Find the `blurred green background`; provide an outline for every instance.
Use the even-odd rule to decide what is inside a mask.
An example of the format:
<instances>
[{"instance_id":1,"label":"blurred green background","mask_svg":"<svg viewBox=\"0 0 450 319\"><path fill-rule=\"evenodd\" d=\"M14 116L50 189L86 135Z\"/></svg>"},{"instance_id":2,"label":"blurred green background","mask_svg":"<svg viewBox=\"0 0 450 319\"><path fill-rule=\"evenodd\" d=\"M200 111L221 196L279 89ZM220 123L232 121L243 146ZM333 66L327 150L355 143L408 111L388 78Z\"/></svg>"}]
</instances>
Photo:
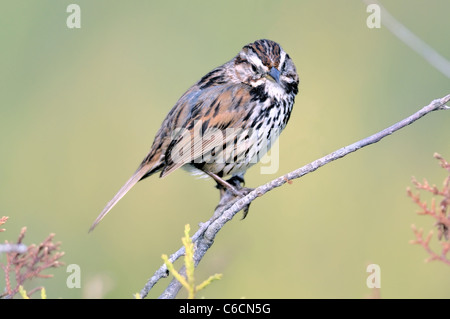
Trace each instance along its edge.
<instances>
[{"instance_id":1,"label":"blurred green background","mask_svg":"<svg viewBox=\"0 0 450 319\"><path fill-rule=\"evenodd\" d=\"M113 210L92 234L86 233L94 218L133 172L148 151L163 118L188 87L213 68L231 59L243 45L263 37L279 42L295 62L301 79L300 90L291 119L280 140L280 168L275 175L261 175L257 165L246 173L247 186L257 186L382 129L406 117L434 99L450 93L450 81L385 29L368 29L366 6L362 1L67 1L58 0L22 1L2 1L0 13L0 179L0 215L11 216L0 239L14 241L23 225L28 227L25 243L39 243L51 232L62 243L65 265L78 264L81 268L81 289L66 287L66 266L45 273L55 273L54 278L35 281L28 286L45 285L49 298L131 298L162 263L161 254L170 254L180 248L185 223L195 225L210 218L219 196L212 180L201 180L180 169L163 180L155 176L137 185ZM222 230L195 273L200 282L216 272L224 276L198 295L210 298L366 298L374 293L366 286L367 264L375 263L381 266L381 298L450 298L450 268L441 262L423 263L427 255L422 248L408 243L414 236L410 228L413 223L427 231L433 228L433 219L416 215L417 208L405 194L412 176L440 185L447 175L432 155L437 151L450 160L450 113L435 112L380 142L326 166L253 202L248 219L240 221L241 213ZM389 12L449 60L450 56L448 1L403 1L384 3ZM68 29L66 7L74 2L81 6L81 29ZM156 298L169 282L165 279L151 291L149 298ZM432 247L438 251L441 247L434 237Z\"/></svg>"}]
</instances>

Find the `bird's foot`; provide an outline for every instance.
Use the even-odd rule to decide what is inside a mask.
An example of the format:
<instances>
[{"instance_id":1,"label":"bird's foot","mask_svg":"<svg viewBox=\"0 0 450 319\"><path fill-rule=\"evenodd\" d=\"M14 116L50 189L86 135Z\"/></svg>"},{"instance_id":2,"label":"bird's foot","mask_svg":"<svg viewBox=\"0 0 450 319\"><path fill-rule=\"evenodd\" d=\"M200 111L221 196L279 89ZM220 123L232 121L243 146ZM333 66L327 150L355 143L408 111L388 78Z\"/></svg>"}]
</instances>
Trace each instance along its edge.
<instances>
[{"instance_id":1,"label":"bird's foot","mask_svg":"<svg viewBox=\"0 0 450 319\"><path fill-rule=\"evenodd\" d=\"M216 209L225 204L229 204L231 201L235 201L239 199L244 197L255 189L252 188L244 187L245 183L244 178L239 175L234 176L227 180L226 181L214 174L214 178L217 183L216 188L218 188L220 192L220 203ZM245 219L249 211L250 203L243 208L243 215L242 219Z\"/></svg>"}]
</instances>

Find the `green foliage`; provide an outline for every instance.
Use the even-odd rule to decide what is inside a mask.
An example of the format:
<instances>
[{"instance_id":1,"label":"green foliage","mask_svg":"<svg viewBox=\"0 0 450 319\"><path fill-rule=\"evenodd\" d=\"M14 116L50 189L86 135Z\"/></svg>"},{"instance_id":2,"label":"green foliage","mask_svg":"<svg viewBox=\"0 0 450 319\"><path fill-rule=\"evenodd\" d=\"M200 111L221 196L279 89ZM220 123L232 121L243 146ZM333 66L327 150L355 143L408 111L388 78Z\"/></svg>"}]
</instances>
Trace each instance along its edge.
<instances>
[{"instance_id":1,"label":"green foliage","mask_svg":"<svg viewBox=\"0 0 450 319\"><path fill-rule=\"evenodd\" d=\"M30 298L27 292L23 287L21 284L18 289L18 292L23 299L30 299ZM47 299L46 291L44 287L42 287L40 288L41 294L41 299Z\"/></svg>"},{"instance_id":2,"label":"green foliage","mask_svg":"<svg viewBox=\"0 0 450 319\"><path fill-rule=\"evenodd\" d=\"M22 285L20 285L18 291L20 295L23 299L30 299L28 295L27 294L26 290L24 289Z\"/></svg>"},{"instance_id":3,"label":"green foliage","mask_svg":"<svg viewBox=\"0 0 450 319\"><path fill-rule=\"evenodd\" d=\"M194 299L197 292L205 288L212 282L221 278L223 274L215 274L211 276L200 284L195 285L195 280L194 273L195 269L194 256L194 245L189 235L190 229L189 223L185 227L185 235L182 239L182 242L185 248L185 254L184 263L186 270L186 278L177 271L174 267L173 263L169 261L168 256L163 253L162 257L168 269L174 276L187 290L189 299Z\"/></svg>"}]
</instances>

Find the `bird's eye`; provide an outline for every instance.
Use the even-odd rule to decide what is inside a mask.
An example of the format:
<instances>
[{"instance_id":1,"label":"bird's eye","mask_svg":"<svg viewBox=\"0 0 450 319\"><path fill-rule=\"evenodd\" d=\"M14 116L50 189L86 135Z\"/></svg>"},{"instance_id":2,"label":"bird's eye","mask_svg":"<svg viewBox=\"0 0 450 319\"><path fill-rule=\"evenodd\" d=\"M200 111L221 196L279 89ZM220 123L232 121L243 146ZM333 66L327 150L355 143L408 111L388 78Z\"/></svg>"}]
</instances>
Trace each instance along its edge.
<instances>
[{"instance_id":1,"label":"bird's eye","mask_svg":"<svg viewBox=\"0 0 450 319\"><path fill-rule=\"evenodd\" d=\"M254 73L255 72L256 74L257 70L256 66L252 64L251 67Z\"/></svg>"}]
</instances>

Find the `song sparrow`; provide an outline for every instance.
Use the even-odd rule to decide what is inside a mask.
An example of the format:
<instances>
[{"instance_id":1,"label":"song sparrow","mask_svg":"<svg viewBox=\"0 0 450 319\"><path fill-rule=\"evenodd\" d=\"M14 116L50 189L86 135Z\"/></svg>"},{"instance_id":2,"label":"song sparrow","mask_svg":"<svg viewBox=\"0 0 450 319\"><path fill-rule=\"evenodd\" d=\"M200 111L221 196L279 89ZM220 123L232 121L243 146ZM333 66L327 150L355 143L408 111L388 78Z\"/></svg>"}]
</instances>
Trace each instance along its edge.
<instances>
[{"instance_id":1,"label":"song sparrow","mask_svg":"<svg viewBox=\"0 0 450 319\"><path fill-rule=\"evenodd\" d=\"M274 140L288 122L298 89L299 79L294 63L280 45L270 40L263 39L247 45L230 61L214 69L203 77L182 96L165 118L156 136L149 152L133 175L106 206L91 226L90 232L121 198L139 181L157 172L163 177L182 166L196 172L201 172L213 178L217 183L231 188L239 181L243 182L243 176L247 169L258 161L267 151ZM231 174L233 183L225 181L221 178Z\"/></svg>"}]
</instances>

